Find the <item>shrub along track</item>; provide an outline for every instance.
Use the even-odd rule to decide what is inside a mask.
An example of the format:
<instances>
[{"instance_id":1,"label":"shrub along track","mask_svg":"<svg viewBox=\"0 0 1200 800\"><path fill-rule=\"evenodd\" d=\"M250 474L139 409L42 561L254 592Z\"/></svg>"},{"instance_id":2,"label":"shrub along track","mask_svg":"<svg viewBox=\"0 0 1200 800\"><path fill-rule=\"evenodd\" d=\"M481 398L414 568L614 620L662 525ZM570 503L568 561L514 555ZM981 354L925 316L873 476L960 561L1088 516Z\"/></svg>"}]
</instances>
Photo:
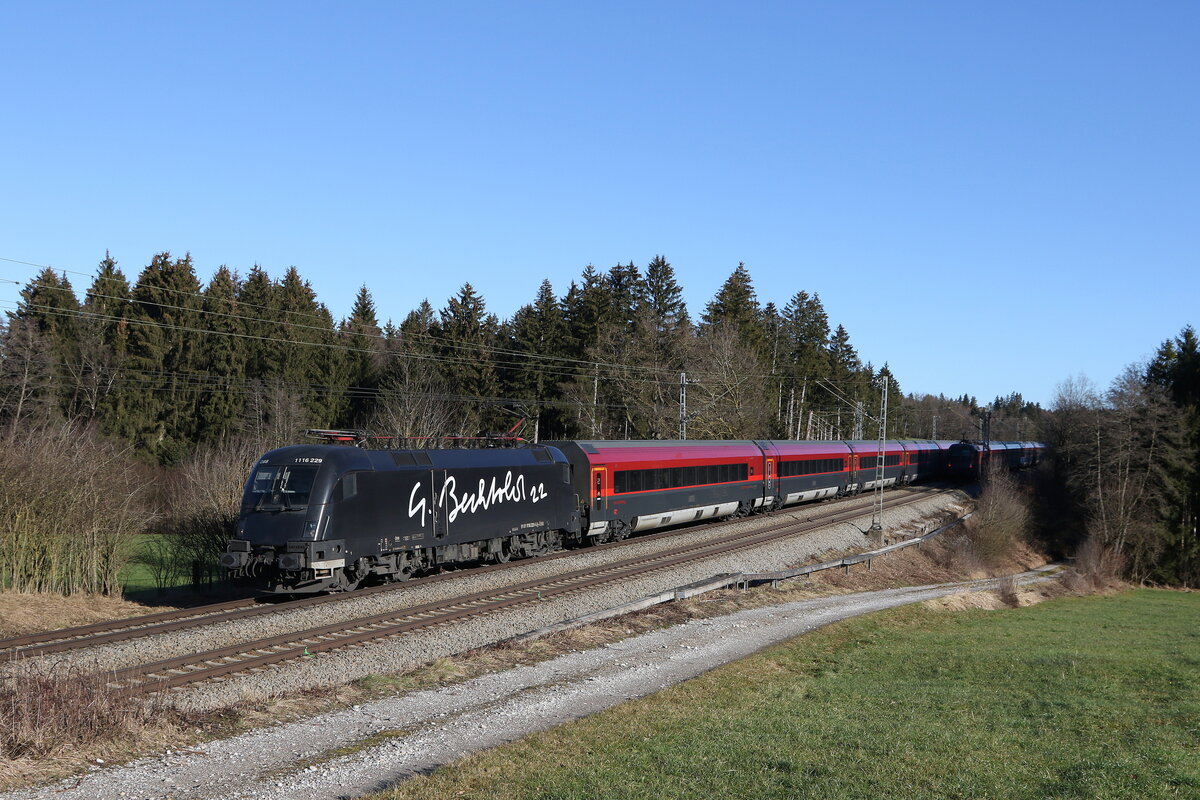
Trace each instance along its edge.
<instances>
[{"instance_id":1,"label":"shrub along track","mask_svg":"<svg viewBox=\"0 0 1200 800\"><path fill-rule=\"evenodd\" d=\"M113 688L132 694L148 694L237 673L266 670L281 662L309 656L319 652L354 646L489 613L611 585L662 570L747 549L861 517L866 503L861 499L839 503L830 513L801 521L791 519L751 531L736 532L700 543L683 543L660 552L480 592L452 597L439 601L161 661L124 668L111 673ZM888 505L893 509L928 499L941 490L908 490ZM298 603L334 602L344 597L362 596L358 593L304 599ZM279 608L268 606L248 609L263 614ZM568 557L579 551L569 551L537 561ZM519 566L522 562L483 568L497 570ZM393 586L374 587L365 591L386 591ZM687 533L683 530L662 538L676 538ZM611 548L631 544L623 542L600 546ZM437 578L461 577L461 573L448 573Z\"/></svg>"}]
</instances>

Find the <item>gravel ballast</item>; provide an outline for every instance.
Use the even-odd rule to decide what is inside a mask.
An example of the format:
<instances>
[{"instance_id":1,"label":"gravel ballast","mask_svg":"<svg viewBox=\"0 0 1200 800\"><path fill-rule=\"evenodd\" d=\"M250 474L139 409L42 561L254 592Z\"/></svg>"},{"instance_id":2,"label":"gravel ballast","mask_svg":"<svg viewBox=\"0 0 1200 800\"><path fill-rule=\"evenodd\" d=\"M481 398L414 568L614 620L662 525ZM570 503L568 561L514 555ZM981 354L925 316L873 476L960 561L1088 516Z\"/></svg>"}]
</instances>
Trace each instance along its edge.
<instances>
[{"instance_id":1,"label":"gravel ballast","mask_svg":"<svg viewBox=\"0 0 1200 800\"><path fill-rule=\"evenodd\" d=\"M46 788L0 794L0 800L58 797L67 800L124 800L128 798L330 800L361 795L452 761L474 751L495 746L659 690L839 619L961 592L966 587L995 588L997 580L894 589L821 598L741 611L724 617L697 620L583 652L567 654L539 664L483 676L458 685L366 703L353 708L256 731L205 745L202 752L170 753L93 773ZM1046 579L1037 570L1021 577L1022 584ZM355 750L348 755L325 759L323 755L337 748Z\"/></svg>"},{"instance_id":2,"label":"gravel ballast","mask_svg":"<svg viewBox=\"0 0 1200 800\"><path fill-rule=\"evenodd\" d=\"M856 519L734 553L658 571L633 580L545 600L356 647L348 647L174 692L167 700L185 711L206 711L309 688L337 685L369 675L403 670L584 615L614 607L722 573L775 571L821 554L866 545L870 511ZM46 663L53 668L74 664L90 669L114 669L199 653L273 636L407 608L425 603L551 577L575 570L599 568L619 560L653 554L678 546L682 542L701 543L741 531L753 531L789 520L808 521L829 513L830 504L799 506L737 522L696 526L677 536L642 537L618 547L577 550L565 558L528 560L501 570L465 571L438 579L399 586L393 591L346 598L340 602L295 609L281 607L276 613L164 634L152 635L49 657ZM887 530L916 532L920 521L944 510L961 506L963 495L945 492L901 508L886 509L884 519Z\"/></svg>"},{"instance_id":3,"label":"gravel ballast","mask_svg":"<svg viewBox=\"0 0 1200 800\"><path fill-rule=\"evenodd\" d=\"M203 683L174 695L171 701L183 710L211 710L254 699L316 687L337 685L372 674L396 672L441 658L515 637L526 632L616 606L722 573L771 571L831 550L843 550L868 543L862 532L872 519L869 512L851 524L845 523L738 552L658 571L640 578L512 608L359 646L329 651L254 673L234 675L221 682ZM576 557L543 563L534 558L519 569L468 576L463 579L432 584L429 592L415 590L404 599L389 593L366 598L355 607L353 616L362 616L518 582L550 577L566 571L591 567L677 545L678 540L667 543L650 539L631 548L579 552ZM941 495L885 512L885 525L890 531L910 526L954 504L954 496ZM801 509L736 523L748 529L774 524L789 513L806 520L816 509ZM714 538L729 534L730 526L697 530L699 537ZM202 645L190 636L193 653L223 645ZM283 630L295 630L309 626L295 623ZM273 616L263 621L275 627L280 624ZM255 625L259 633L252 638L269 635Z\"/></svg>"}]
</instances>

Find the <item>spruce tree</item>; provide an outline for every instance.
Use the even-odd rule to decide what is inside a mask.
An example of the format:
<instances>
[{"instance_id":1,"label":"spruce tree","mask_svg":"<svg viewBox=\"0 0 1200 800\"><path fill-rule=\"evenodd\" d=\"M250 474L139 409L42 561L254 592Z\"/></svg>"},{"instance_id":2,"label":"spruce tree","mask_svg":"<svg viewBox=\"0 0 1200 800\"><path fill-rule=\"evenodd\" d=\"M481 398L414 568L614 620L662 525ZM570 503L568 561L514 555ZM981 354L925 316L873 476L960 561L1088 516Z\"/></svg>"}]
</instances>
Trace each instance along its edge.
<instances>
[{"instance_id":1,"label":"spruce tree","mask_svg":"<svg viewBox=\"0 0 1200 800\"><path fill-rule=\"evenodd\" d=\"M289 267L276 289L276 305L280 314L279 375L282 383L304 407L310 416L307 424L324 427L332 424L328 399L328 348L323 346L332 331L331 325L309 283L301 278L296 267ZM381 348L377 325L375 339L366 345L371 348Z\"/></svg>"},{"instance_id":2,"label":"spruce tree","mask_svg":"<svg viewBox=\"0 0 1200 800\"><path fill-rule=\"evenodd\" d=\"M107 251L84 300L78 334L79 346L78 413L87 418L103 418L107 427L109 418L123 413L119 403L121 392L117 391L120 379L120 367L126 357L126 344L129 335L127 317L129 311L131 292L128 281Z\"/></svg>"},{"instance_id":3,"label":"spruce tree","mask_svg":"<svg viewBox=\"0 0 1200 800\"><path fill-rule=\"evenodd\" d=\"M765 333L762 322L762 311L748 270L742 262L737 267L706 307L702 320L707 327L726 325L731 326L739 338L739 343L760 353L764 352Z\"/></svg>"},{"instance_id":4,"label":"spruce tree","mask_svg":"<svg viewBox=\"0 0 1200 800\"><path fill-rule=\"evenodd\" d=\"M847 381L856 375L863 367L855 348L851 345L849 335L844 326L839 324L829 340L829 354L833 371L833 376L835 381Z\"/></svg>"},{"instance_id":5,"label":"spruce tree","mask_svg":"<svg viewBox=\"0 0 1200 800\"><path fill-rule=\"evenodd\" d=\"M791 438L804 438L811 433L807 423L815 418L812 412L818 408L831 406L833 400L821 383L832 378L829 344L830 332L827 315L818 295L799 290L789 301L782 312L782 332L787 345L787 365L784 370L789 379L785 383L786 396L784 403L785 435Z\"/></svg>"},{"instance_id":6,"label":"spruce tree","mask_svg":"<svg viewBox=\"0 0 1200 800\"><path fill-rule=\"evenodd\" d=\"M586 360L589 349L594 346L601 332L613 319L613 306L602 278L591 264L583 270L581 284L572 283L564 303L564 312L571 348L571 357Z\"/></svg>"},{"instance_id":7,"label":"spruce tree","mask_svg":"<svg viewBox=\"0 0 1200 800\"><path fill-rule=\"evenodd\" d=\"M645 281L646 304L656 327L665 331L677 331L688 326L690 322L683 296L682 290L677 281L671 264L661 255L656 255L647 266Z\"/></svg>"},{"instance_id":8,"label":"spruce tree","mask_svg":"<svg viewBox=\"0 0 1200 800\"><path fill-rule=\"evenodd\" d=\"M88 320L89 326L99 331L103 343L108 346L116 357L123 357L128 333L126 321L131 297L131 290L127 279L106 250L106 256L100 263L95 277L87 293L84 304L84 318Z\"/></svg>"},{"instance_id":9,"label":"spruce tree","mask_svg":"<svg viewBox=\"0 0 1200 800\"><path fill-rule=\"evenodd\" d=\"M506 357L507 366L500 371L503 381L502 391L504 395L528 401L522 413L539 415L538 431L560 430L562 426L560 408L552 405L548 411L543 411L543 404L556 402L562 396L559 388L565 365L563 361L553 360L566 355L567 327L562 305L556 296L549 280L543 280L533 303L522 307L504 327L508 348L521 355Z\"/></svg>"},{"instance_id":10,"label":"spruce tree","mask_svg":"<svg viewBox=\"0 0 1200 800\"><path fill-rule=\"evenodd\" d=\"M450 393L467 398L474 408L474 412L466 422L477 434L495 431L504 421L498 409L487 404L488 399L497 397L499 387L492 349L497 343L498 322L494 316L487 314L483 299L469 283L465 283L458 293L449 299L445 308L440 311L439 336L442 378Z\"/></svg>"},{"instance_id":11,"label":"spruce tree","mask_svg":"<svg viewBox=\"0 0 1200 800\"><path fill-rule=\"evenodd\" d=\"M279 346L276 340L279 330L278 300L273 282L267 272L256 263L239 287L237 295L238 306L246 338L245 373L247 380L264 384L276 380L279 360Z\"/></svg>"},{"instance_id":12,"label":"spruce tree","mask_svg":"<svg viewBox=\"0 0 1200 800\"><path fill-rule=\"evenodd\" d=\"M45 268L21 290L16 310L11 315L15 320L25 322L32 326L30 334L43 338L45 354L49 363L46 372L50 379L50 385L44 388L51 394L45 398L47 405L67 417L73 416L78 390L76 378L79 370L79 349L78 345L80 305L66 276L58 276L51 268Z\"/></svg>"},{"instance_id":13,"label":"spruce tree","mask_svg":"<svg viewBox=\"0 0 1200 800\"><path fill-rule=\"evenodd\" d=\"M435 338L437 333L437 313L427 299L423 299L414 310L409 313L399 327L399 333L403 352L429 355L435 352L436 348Z\"/></svg>"},{"instance_id":14,"label":"spruce tree","mask_svg":"<svg viewBox=\"0 0 1200 800\"><path fill-rule=\"evenodd\" d=\"M383 342L373 299L368 288L363 284L358 292L350 314L340 325L340 338L343 345L350 350L346 354L348 388L346 392L348 423L355 426L367 426L372 415L374 399L379 387L380 378L383 368Z\"/></svg>"},{"instance_id":15,"label":"spruce tree","mask_svg":"<svg viewBox=\"0 0 1200 800\"><path fill-rule=\"evenodd\" d=\"M1176 337L1162 343L1146 370L1146 382L1166 393L1178 411L1184 432L1181 452L1173 458L1173 467L1160 477L1169 488L1173 500L1158 512L1166 519L1169 532L1159 563L1159 578L1193 587L1200 586L1200 536L1196 535L1200 516L1200 341L1194 328L1188 325Z\"/></svg>"},{"instance_id":16,"label":"spruce tree","mask_svg":"<svg viewBox=\"0 0 1200 800\"><path fill-rule=\"evenodd\" d=\"M155 256L141 274L133 291L129 317L130 326L123 391L124 415L115 421L116 427L141 450L163 463L177 463L189 450L198 432L200 394L193 375L200 361L201 342L199 282L196 277L190 255L174 260L165 252Z\"/></svg>"},{"instance_id":17,"label":"spruce tree","mask_svg":"<svg viewBox=\"0 0 1200 800\"><path fill-rule=\"evenodd\" d=\"M245 325L238 301L240 278L223 264L214 274L204 291L201 308L204 328L209 332L204 334L198 366L203 373L207 386L199 409L198 438L214 441L225 441L231 436L244 413L247 350L257 344L243 337Z\"/></svg>"},{"instance_id":18,"label":"spruce tree","mask_svg":"<svg viewBox=\"0 0 1200 800\"><path fill-rule=\"evenodd\" d=\"M635 264L631 261L627 265L618 264L610 269L603 282L604 288L611 305L610 318L614 324L627 330L632 328L634 317L645 301L646 287L641 275Z\"/></svg>"}]
</instances>

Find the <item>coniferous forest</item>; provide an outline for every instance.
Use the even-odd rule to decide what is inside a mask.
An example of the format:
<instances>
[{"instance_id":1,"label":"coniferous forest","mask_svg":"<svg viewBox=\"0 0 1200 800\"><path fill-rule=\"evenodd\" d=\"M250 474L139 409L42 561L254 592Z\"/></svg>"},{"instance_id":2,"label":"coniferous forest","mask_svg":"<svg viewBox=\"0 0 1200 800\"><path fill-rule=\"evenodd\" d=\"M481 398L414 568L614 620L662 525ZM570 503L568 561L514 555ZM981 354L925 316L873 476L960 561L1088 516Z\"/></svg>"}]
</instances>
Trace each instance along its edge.
<instances>
[{"instance_id":1,"label":"coniferous forest","mask_svg":"<svg viewBox=\"0 0 1200 800\"><path fill-rule=\"evenodd\" d=\"M531 289L530 302L502 320L468 282L439 305L423 299L411 309L378 309L367 286L361 287L347 315L335 316L294 266L276 277L255 265L245 273L221 266L203 283L190 256L159 253L132 278L106 253L81 297L68 274L45 267L23 286L19 305L0 325L0 496L5 527L3 584L60 591L115 591L121 556L64 556L44 542L64 526L51 520L66 496L82 496L81 481L108 503L73 503L72 536L91 537L94 553L121 549L105 542L117 531L188 529L197 557L205 557L227 535L245 469L263 449L301 441L308 428L356 429L399 437L393 447L434 447L454 437L593 438L877 438L883 387L887 390L887 436L897 438L978 438L981 409L975 397L906 396L888 366L862 362L845 327L828 318L818 294L799 288L788 297L760 298L746 265L739 264L698 316L688 311L675 271L664 256L601 270L588 265L560 296L547 279ZM1195 515L1200 488L1194 470L1200 445L1195 335L1189 329L1163 346L1152 365L1132 371L1107 394L1092 389L1058 400L1054 415L1014 393L987 404L993 439L1045 439L1065 453L1061 484L1075 486L1081 470L1095 471L1094 485L1139 475L1139 499L1120 533L1104 534L1150 578L1196 581ZM1129 494L1076 492L1073 501L1089 508ZM1148 416L1162 422L1150 443L1138 437ZM1109 464L1111 450L1097 444L1112 438L1127 456ZM1111 513L1088 523L1108 532Z\"/></svg>"},{"instance_id":2,"label":"coniferous forest","mask_svg":"<svg viewBox=\"0 0 1200 800\"><path fill-rule=\"evenodd\" d=\"M469 282L438 307L425 299L410 310L380 310L364 285L346 317L336 318L294 267L275 279L257 265L244 275L222 266L203 284L190 257L160 253L132 280L106 255L81 300L67 275L45 268L26 285L3 333L4 385L0 413L9 432L54 420L86 423L130 446L149 462L178 465L199 447L245 436L269 445L294 441L307 428L359 428L427 443L448 436L482 436L509 431L532 438L677 438L680 434L682 388L686 388L687 438L874 438L885 376L889 387L888 435L954 438L975 431L974 398L920 402L904 397L888 366L862 363L845 328L830 322L817 294L801 290L777 303L760 301L747 268L739 264L696 320L691 317L671 263L659 255L644 267L621 263L602 273L589 265L560 297L545 280L509 319L499 319ZM1017 395L1005 401L1013 439L1037 413Z\"/></svg>"}]
</instances>

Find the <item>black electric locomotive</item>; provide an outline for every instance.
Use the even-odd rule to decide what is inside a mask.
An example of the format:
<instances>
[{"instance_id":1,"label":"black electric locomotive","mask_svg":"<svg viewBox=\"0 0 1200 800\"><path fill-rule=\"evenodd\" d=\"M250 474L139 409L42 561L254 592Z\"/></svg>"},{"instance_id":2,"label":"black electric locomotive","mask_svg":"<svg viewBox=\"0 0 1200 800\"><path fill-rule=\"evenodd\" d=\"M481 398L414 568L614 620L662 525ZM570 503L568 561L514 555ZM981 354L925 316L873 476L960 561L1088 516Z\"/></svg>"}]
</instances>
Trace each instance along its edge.
<instances>
[{"instance_id":1,"label":"black electric locomotive","mask_svg":"<svg viewBox=\"0 0 1200 800\"><path fill-rule=\"evenodd\" d=\"M272 591L288 593L354 589L368 575L405 579L417 570L460 561L499 561L540 554L580 537L579 505L571 486L570 466L557 448L538 446L510 449L456 450L373 450L331 445L297 445L269 451L256 463L246 484L236 534L220 561L237 576L262 576Z\"/></svg>"}]
</instances>

